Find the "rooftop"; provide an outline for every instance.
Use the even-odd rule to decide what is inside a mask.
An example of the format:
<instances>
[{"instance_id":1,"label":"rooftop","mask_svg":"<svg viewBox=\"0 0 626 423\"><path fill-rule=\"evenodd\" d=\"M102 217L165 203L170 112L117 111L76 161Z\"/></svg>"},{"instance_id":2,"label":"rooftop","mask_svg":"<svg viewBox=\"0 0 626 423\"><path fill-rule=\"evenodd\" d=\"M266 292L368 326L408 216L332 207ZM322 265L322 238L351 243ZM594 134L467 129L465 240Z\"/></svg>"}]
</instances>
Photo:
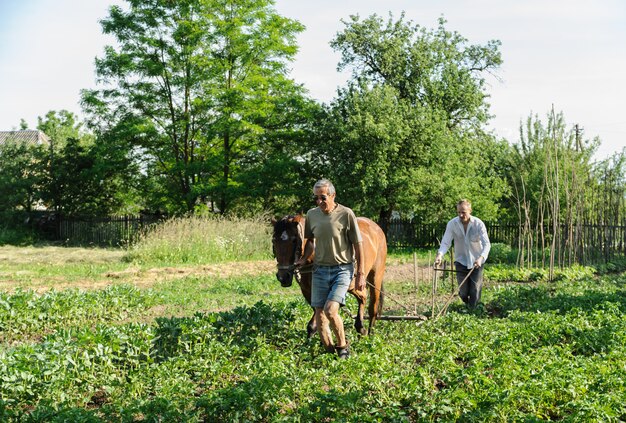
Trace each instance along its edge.
<instances>
[{"instance_id":1,"label":"rooftop","mask_svg":"<svg viewBox=\"0 0 626 423\"><path fill-rule=\"evenodd\" d=\"M41 131L37 130L21 130L17 131L0 131L0 144L10 140L16 142L22 142L30 144L49 144L50 140L46 134Z\"/></svg>"}]
</instances>

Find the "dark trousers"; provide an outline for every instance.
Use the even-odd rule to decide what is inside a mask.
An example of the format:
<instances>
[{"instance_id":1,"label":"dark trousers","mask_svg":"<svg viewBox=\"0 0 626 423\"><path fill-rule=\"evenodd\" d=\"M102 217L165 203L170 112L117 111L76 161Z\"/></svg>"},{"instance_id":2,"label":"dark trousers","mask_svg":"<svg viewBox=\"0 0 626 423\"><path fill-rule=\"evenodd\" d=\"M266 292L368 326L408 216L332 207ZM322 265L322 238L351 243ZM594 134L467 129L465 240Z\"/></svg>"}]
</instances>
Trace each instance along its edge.
<instances>
[{"instance_id":1,"label":"dark trousers","mask_svg":"<svg viewBox=\"0 0 626 423\"><path fill-rule=\"evenodd\" d=\"M474 269L469 277L466 279L467 275L470 273L471 269L467 269L465 265L455 262L456 273L459 286L459 297L467 304L471 307L475 307L480 301L482 286L483 269L484 265Z\"/></svg>"}]
</instances>

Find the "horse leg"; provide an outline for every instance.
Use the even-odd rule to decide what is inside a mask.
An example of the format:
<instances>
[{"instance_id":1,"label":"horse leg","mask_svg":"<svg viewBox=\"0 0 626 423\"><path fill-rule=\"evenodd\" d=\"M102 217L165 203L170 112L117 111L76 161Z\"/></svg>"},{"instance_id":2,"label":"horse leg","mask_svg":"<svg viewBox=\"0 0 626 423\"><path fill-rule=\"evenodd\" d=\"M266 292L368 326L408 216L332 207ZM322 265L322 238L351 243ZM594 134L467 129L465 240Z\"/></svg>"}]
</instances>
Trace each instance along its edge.
<instances>
[{"instance_id":1,"label":"horse leg","mask_svg":"<svg viewBox=\"0 0 626 423\"><path fill-rule=\"evenodd\" d=\"M312 273L306 273L301 276L300 284L299 283L302 294L309 305L311 304L311 295L312 277ZM318 326L315 314L315 308L312 306L313 314L307 325L307 339L311 339L317 331Z\"/></svg>"},{"instance_id":2,"label":"horse leg","mask_svg":"<svg viewBox=\"0 0 626 423\"><path fill-rule=\"evenodd\" d=\"M361 335L367 335L367 330L363 324L364 318L365 307L366 295L366 290L359 291L355 290L351 290L350 293L356 298L358 305L357 316L356 314L354 326L357 332Z\"/></svg>"},{"instance_id":3,"label":"horse leg","mask_svg":"<svg viewBox=\"0 0 626 423\"><path fill-rule=\"evenodd\" d=\"M317 322L315 316L315 310L313 307L313 314L307 325L307 338L310 339L316 334L317 330Z\"/></svg>"},{"instance_id":4,"label":"horse leg","mask_svg":"<svg viewBox=\"0 0 626 423\"><path fill-rule=\"evenodd\" d=\"M382 293L382 281L384 273L384 265L382 269L377 269L377 271L372 271L368 277L370 284L370 298L368 307L369 317L369 325L368 332L371 334L376 321L380 314L382 307L383 298Z\"/></svg>"}]
</instances>

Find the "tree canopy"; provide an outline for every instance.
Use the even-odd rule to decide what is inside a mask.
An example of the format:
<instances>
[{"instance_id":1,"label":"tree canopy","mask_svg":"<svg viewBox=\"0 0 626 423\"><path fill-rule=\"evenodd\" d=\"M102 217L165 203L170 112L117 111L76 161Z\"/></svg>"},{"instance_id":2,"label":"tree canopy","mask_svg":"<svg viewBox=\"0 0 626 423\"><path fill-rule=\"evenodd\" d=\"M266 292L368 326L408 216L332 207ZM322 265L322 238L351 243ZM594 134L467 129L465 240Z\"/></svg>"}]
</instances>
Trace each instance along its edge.
<instances>
[{"instance_id":1,"label":"tree canopy","mask_svg":"<svg viewBox=\"0 0 626 423\"><path fill-rule=\"evenodd\" d=\"M188 0L173 2L141 0L130 0L127 9L114 6L102 24L104 32L115 36L119 47L107 47L104 57L96 60L96 73L105 88L83 92L83 103L97 121L101 132L121 126L142 160L171 202L166 205L172 212L191 210L200 205L208 205L211 210L225 213L241 195L241 184L249 180L248 172L259 173L258 166L250 166L252 157L270 155L278 150L273 144L297 131L301 113L306 110L303 88L287 77L287 64L297 52L295 37L304 27L297 22L280 16L274 11L271 0Z\"/></svg>"},{"instance_id":2,"label":"tree canopy","mask_svg":"<svg viewBox=\"0 0 626 423\"><path fill-rule=\"evenodd\" d=\"M352 68L352 79L327 109L326 124L313 147L323 159L318 165L321 172L335 179L346 201L362 214L381 219L389 218L394 211L426 221L439 220L448 214L460 196L471 196L489 218L498 217L497 201L507 192L502 176L485 165L503 146L482 129L489 117L484 73L495 71L501 62L497 41L490 42L483 46L470 44L456 32L447 31L442 18L436 30L428 30L405 20L403 14L397 21L390 17L386 22L375 14L363 20L354 15L330 44L342 54L339 68Z\"/></svg>"}]
</instances>

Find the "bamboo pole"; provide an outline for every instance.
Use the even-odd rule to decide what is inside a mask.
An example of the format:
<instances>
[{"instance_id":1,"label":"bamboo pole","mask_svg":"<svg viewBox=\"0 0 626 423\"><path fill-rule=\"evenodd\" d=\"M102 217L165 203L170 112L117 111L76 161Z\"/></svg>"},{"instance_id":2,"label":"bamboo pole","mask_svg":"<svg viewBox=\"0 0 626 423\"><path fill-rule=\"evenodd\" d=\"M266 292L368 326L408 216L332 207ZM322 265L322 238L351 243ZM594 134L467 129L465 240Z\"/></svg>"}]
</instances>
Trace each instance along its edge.
<instances>
[{"instance_id":1,"label":"bamboo pole","mask_svg":"<svg viewBox=\"0 0 626 423\"><path fill-rule=\"evenodd\" d=\"M416 295L416 299L419 298L419 287L418 278L417 255L415 251L413 251L413 258L414 280ZM414 310L416 314L417 312L417 300L415 303ZM429 264L430 262L430 252L429 254Z\"/></svg>"}]
</instances>

